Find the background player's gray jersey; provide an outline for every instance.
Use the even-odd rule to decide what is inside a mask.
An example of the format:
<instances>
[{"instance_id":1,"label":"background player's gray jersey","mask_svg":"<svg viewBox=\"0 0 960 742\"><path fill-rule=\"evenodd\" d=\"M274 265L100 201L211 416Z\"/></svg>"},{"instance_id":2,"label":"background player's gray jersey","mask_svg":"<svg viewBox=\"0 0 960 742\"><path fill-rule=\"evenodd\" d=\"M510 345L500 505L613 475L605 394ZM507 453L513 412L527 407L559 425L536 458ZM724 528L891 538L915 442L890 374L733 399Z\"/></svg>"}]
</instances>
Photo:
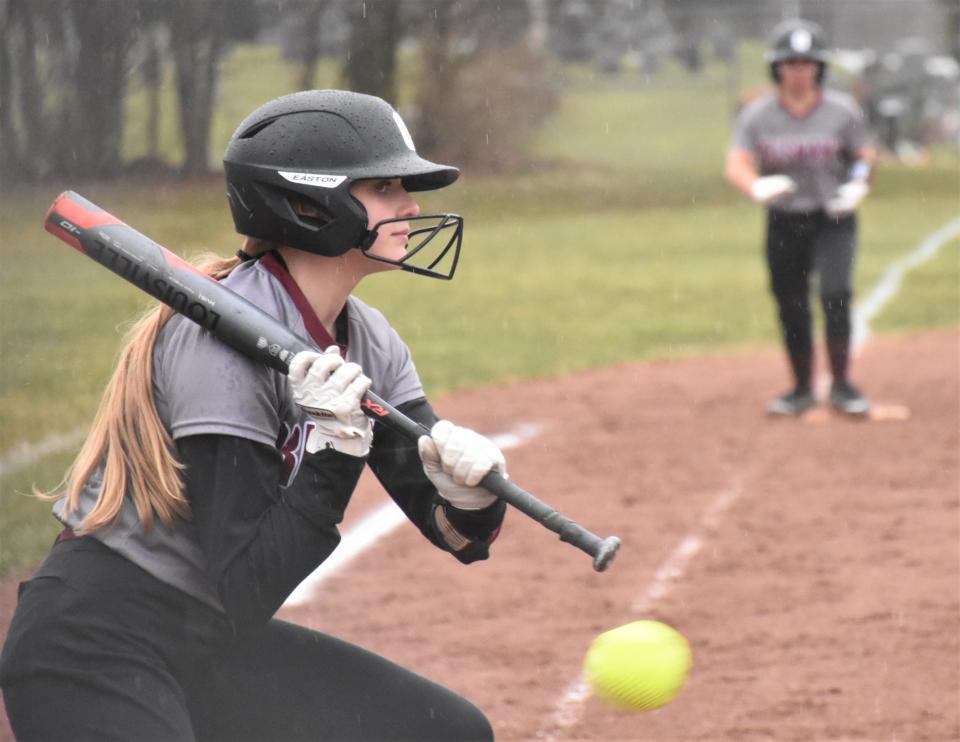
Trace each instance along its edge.
<instances>
[{"instance_id":1,"label":"background player's gray jersey","mask_svg":"<svg viewBox=\"0 0 960 742\"><path fill-rule=\"evenodd\" d=\"M825 90L819 103L804 117L794 116L781 106L776 93L764 96L747 106L738 116L733 135L733 145L754 155L760 175L784 174L797 182L797 191L778 200L772 208L790 212L808 212L822 209L841 183L847 180L849 167L857 151L871 142L862 112L851 97L835 91Z\"/></svg>"},{"instance_id":2,"label":"background player's gray jersey","mask_svg":"<svg viewBox=\"0 0 960 742\"><path fill-rule=\"evenodd\" d=\"M223 434L246 438L281 449L288 466L285 483L292 482L304 452L305 426L310 420L293 401L287 377L242 355L180 315L174 315L161 330L154 353L154 395L161 420L174 439L203 434ZM218 608L220 603L204 576L204 560L189 521L178 521L173 531L157 524L148 535L144 530L130 496L113 526L95 534L97 538L161 580ZM381 313L351 295L347 301L348 331L347 360L358 363L372 380L371 390L394 406L425 396L407 346ZM222 282L304 337L323 344L317 326L311 335L298 304L304 301L294 286L292 296L274 273L265 266L270 260L246 262L238 267ZM66 515L62 498L54 506L54 514L67 525L75 528L94 505L101 485L102 471L98 471L82 489L79 509ZM313 323L316 317L308 309L307 315Z\"/></svg>"}]
</instances>

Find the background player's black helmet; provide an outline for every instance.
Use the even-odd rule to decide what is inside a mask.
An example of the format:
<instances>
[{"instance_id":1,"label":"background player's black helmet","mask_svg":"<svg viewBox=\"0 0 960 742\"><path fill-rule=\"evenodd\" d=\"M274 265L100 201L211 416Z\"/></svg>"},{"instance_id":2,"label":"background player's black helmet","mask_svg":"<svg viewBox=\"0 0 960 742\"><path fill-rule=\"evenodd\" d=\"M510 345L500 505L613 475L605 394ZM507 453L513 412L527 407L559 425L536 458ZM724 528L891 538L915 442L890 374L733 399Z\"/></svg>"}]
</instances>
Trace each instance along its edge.
<instances>
[{"instance_id":1,"label":"background player's black helmet","mask_svg":"<svg viewBox=\"0 0 960 742\"><path fill-rule=\"evenodd\" d=\"M373 96L341 90L309 90L282 96L261 106L240 123L229 142L223 159L229 202L237 232L248 236L326 256L338 256L355 247L365 251L375 242L378 224L368 230L368 216L362 204L349 191L356 180L399 178L408 191L432 190L449 185L459 177L459 169L420 158L401 116L384 100ZM427 267L387 260L413 272L449 279L456 264L462 231L462 219L455 214L412 216L401 221L413 221L408 259L438 234L449 239L440 256ZM310 217L297 213L291 205L291 199L310 203ZM446 274L436 267L445 256ZM432 226L419 227L427 220Z\"/></svg>"},{"instance_id":2,"label":"background player's black helmet","mask_svg":"<svg viewBox=\"0 0 960 742\"><path fill-rule=\"evenodd\" d=\"M764 58L770 65L771 76L779 83L778 63L791 59L805 59L818 63L817 83L822 82L829 59L825 33L818 24L800 19L791 19L778 24L771 33L769 45Z\"/></svg>"}]
</instances>

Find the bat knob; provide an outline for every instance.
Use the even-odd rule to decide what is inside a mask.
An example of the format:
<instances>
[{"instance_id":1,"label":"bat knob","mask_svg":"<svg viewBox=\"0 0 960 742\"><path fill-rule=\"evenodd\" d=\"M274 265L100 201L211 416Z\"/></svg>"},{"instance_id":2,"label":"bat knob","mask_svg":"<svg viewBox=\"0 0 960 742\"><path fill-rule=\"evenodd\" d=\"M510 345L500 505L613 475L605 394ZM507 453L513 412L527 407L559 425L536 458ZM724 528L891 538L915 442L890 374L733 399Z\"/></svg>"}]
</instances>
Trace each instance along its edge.
<instances>
[{"instance_id":1,"label":"bat knob","mask_svg":"<svg viewBox=\"0 0 960 742\"><path fill-rule=\"evenodd\" d=\"M616 554L620 546L620 538L611 536L601 541L594 556L593 565L595 571L602 572L609 566Z\"/></svg>"}]
</instances>

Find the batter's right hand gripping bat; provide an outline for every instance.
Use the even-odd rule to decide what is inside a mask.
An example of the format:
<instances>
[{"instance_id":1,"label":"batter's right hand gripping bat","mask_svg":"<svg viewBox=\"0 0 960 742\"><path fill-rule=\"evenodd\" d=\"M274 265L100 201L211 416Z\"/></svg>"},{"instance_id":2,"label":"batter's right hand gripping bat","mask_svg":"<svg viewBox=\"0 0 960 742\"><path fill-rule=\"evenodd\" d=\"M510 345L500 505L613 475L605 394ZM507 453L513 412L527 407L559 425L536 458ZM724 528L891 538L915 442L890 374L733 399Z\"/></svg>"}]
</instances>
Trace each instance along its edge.
<instances>
[{"instance_id":1,"label":"batter's right hand gripping bat","mask_svg":"<svg viewBox=\"0 0 960 742\"><path fill-rule=\"evenodd\" d=\"M48 211L45 223L47 231L207 330L238 351L283 373L287 373L289 363L299 351L317 348L254 305L168 250L74 192L68 191L59 196ZM592 557L595 571L605 571L621 545L616 536L601 539L492 470L480 483L487 490L559 535L560 540L572 544ZM361 406L367 415L413 440L430 433L428 429L404 415L376 395L368 392Z\"/></svg>"}]
</instances>

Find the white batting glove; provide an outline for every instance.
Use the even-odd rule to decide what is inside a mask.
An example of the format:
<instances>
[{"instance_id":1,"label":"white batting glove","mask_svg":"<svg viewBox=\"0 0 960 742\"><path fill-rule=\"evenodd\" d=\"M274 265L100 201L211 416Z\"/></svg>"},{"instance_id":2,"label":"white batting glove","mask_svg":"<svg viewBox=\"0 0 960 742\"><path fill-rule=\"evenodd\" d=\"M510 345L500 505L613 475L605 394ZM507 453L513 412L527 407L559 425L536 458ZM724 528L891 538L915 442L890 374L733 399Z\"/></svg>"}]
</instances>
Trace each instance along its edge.
<instances>
[{"instance_id":1,"label":"white batting glove","mask_svg":"<svg viewBox=\"0 0 960 742\"><path fill-rule=\"evenodd\" d=\"M758 178L752 184L750 188L751 198L757 203L765 205L772 203L785 196L798 190L796 182L788 176L782 175L771 175Z\"/></svg>"},{"instance_id":2,"label":"white batting glove","mask_svg":"<svg viewBox=\"0 0 960 742\"><path fill-rule=\"evenodd\" d=\"M868 194L870 189L868 183L863 180L855 179L840 185L833 197L826 203L826 211L832 216L839 216L849 214L855 211Z\"/></svg>"},{"instance_id":3,"label":"white batting glove","mask_svg":"<svg viewBox=\"0 0 960 742\"><path fill-rule=\"evenodd\" d=\"M504 456L498 447L487 438L469 429L457 426L446 420L441 420L434 425L429 436L424 435L418 439L418 448L424 471L442 497L458 508L466 510L479 510L492 504L497 498L486 489L476 486L490 470L497 470L506 478L506 466Z\"/></svg>"},{"instance_id":4,"label":"white batting glove","mask_svg":"<svg viewBox=\"0 0 960 742\"><path fill-rule=\"evenodd\" d=\"M372 383L357 364L344 362L336 345L323 352L303 351L295 355L289 366L288 377L293 389L293 399L308 415L314 424L306 440L306 450L311 453L330 448L352 456L361 457L368 455L372 438L372 421L361 411L360 402Z\"/></svg>"}]
</instances>

